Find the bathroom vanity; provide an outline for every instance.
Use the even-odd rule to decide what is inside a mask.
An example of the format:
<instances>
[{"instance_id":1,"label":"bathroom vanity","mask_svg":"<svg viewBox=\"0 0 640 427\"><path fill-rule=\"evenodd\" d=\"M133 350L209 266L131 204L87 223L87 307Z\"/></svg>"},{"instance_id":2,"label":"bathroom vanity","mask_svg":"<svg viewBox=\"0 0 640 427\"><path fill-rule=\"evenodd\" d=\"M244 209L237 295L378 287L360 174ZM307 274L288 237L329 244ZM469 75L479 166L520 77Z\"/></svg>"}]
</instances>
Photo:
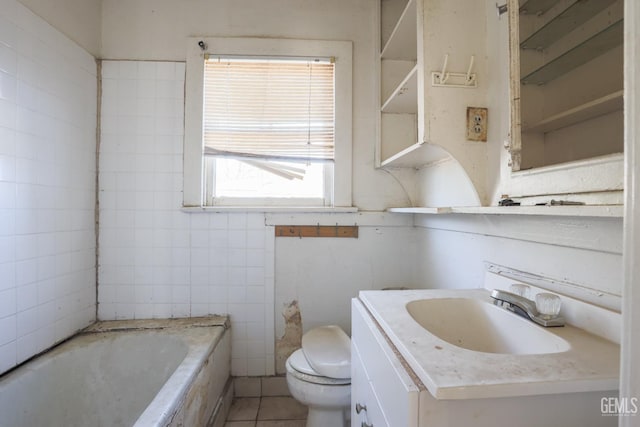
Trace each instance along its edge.
<instances>
[{"instance_id":1,"label":"bathroom vanity","mask_svg":"<svg viewBox=\"0 0 640 427\"><path fill-rule=\"evenodd\" d=\"M508 423L522 427L547 425L616 426L619 417L602 415L601 399L618 396L619 368L619 345L571 324L576 312L576 300L569 301L567 325L559 328L544 328L493 305L487 289L459 290L364 291L352 301L352 427L445 426L494 426ZM615 327L619 314L590 305L588 317ZM442 302L443 311L434 315Z\"/></svg>"}]
</instances>

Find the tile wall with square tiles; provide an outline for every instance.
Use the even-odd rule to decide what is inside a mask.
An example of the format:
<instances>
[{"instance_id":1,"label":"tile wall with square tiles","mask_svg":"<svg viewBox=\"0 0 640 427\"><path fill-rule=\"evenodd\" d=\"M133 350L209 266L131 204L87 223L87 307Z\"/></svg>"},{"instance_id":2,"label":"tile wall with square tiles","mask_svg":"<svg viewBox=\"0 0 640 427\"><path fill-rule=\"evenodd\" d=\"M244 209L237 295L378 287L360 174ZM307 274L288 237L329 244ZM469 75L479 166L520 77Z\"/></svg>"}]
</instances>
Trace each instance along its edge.
<instances>
[{"instance_id":1,"label":"tile wall with square tiles","mask_svg":"<svg viewBox=\"0 0 640 427\"><path fill-rule=\"evenodd\" d=\"M97 67L94 57L15 0L1 0L0 5L0 374L70 336L95 320L96 293L95 288L95 198L97 99Z\"/></svg>"},{"instance_id":2,"label":"tile wall with square tiles","mask_svg":"<svg viewBox=\"0 0 640 427\"><path fill-rule=\"evenodd\" d=\"M232 326L232 374L237 376L274 374L274 228L266 225L264 214L254 213L190 212L182 209L182 170L185 63L179 62L128 61L102 61L102 120L99 167L99 252L98 317L102 320L201 316L211 314L230 314Z\"/></svg>"}]
</instances>

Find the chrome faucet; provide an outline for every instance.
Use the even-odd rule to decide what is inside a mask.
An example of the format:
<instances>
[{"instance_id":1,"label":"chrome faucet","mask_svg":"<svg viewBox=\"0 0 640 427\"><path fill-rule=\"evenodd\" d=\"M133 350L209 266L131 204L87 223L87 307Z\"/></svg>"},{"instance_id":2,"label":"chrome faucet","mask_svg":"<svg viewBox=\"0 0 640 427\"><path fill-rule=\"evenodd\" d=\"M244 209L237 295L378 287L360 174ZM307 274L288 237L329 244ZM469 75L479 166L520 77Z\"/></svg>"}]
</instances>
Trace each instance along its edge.
<instances>
[{"instance_id":1,"label":"chrome faucet","mask_svg":"<svg viewBox=\"0 0 640 427\"><path fill-rule=\"evenodd\" d=\"M535 302L519 295L509 292L495 289L491 292L491 296L494 300L494 304L545 327L551 327L564 326L565 322L563 317L557 315L552 317L544 316L538 311Z\"/></svg>"}]
</instances>

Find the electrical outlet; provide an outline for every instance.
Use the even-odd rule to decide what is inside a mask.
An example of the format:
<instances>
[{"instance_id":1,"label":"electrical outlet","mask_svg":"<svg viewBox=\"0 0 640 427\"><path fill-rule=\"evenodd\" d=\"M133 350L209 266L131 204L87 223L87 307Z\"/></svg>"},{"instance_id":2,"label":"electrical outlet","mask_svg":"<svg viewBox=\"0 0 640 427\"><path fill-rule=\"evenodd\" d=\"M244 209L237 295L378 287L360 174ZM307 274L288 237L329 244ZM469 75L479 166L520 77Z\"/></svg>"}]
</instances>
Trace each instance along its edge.
<instances>
[{"instance_id":1,"label":"electrical outlet","mask_svg":"<svg viewBox=\"0 0 640 427\"><path fill-rule=\"evenodd\" d=\"M487 108L473 107L467 107L467 140L476 141L480 141L487 142L487 128L488 112Z\"/></svg>"}]
</instances>

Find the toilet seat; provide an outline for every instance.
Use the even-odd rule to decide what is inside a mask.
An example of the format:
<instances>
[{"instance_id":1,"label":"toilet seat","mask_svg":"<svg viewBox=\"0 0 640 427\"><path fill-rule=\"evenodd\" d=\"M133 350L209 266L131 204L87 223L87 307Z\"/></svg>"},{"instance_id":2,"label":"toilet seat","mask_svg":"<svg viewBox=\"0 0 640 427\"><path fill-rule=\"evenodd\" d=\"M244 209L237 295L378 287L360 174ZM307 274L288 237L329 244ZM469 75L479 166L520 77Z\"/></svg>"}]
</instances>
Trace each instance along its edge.
<instances>
[{"instance_id":1,"label":"toilet seat","mask_svg":"<svg viewBox=\"0 0 640 427\"><path fill-rule=\"evenodd\" d=\"M297 349L287 360L286 365L287 373L300 380L305 382L322 385L332 385L336 386L341 385L348 385L352 382L350 378L331 378L319 375L309 364L302 349Z\"/></svg>"},{"instance_id":2,"label":"toilet seat","mask_svg":"<svg viewBox=\"0 0 640 427\"><path fill-rule=\"evenodd\" d=\"M304 334L302 338L302 348L309 365L316 374L324 377L349 379L351 375L351 342L349 337L338 325L330 325L315 328Z\"/></svg>"}]
</instances>

